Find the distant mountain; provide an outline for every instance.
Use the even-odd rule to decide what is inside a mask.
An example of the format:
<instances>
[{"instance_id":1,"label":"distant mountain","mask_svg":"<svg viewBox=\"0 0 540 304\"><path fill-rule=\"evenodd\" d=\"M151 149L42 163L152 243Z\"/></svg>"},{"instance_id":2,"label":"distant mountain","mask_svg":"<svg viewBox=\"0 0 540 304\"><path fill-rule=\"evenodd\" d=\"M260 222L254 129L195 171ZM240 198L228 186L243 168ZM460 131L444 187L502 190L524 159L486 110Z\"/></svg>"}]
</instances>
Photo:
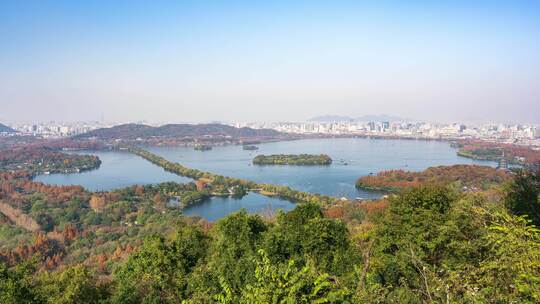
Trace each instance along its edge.
<instances>
[{"instance_id":1,"label":"distant mountain","mask_svg":"<svg viewBox=\"0 0 540 304\"><path fill-rule=\"evenodd\" d=\"M362 121L373 121L377 122L386 121L410 121L410 119L403 118L395 116L385 115L366 115L359 117L354 117L335 115L324 115L322 116L318 116L311 119L308 121L319 122L339 122Z\"/></svg>"},{"instance_id":2,"label":"distant mountain","mask_svg":"<svg viewBox=\"0 0 540 304\"><path fill-rule=\"evenodd\" d=\"M108 128L97 129L77 136L73 138L90 138L95 137L101 139L129 139L157 137L171 137L169 138L188 137L217 136L226 136L234 138L265 137L278 136L283 134L279 132L269 129L238 128L231 126L220 124L169 124L158 127L154 127L141 124L126 124Z\"/></svg>"},{"instance_id":3,"label":"distant mountain","mask_svg":"<svg viewBox=\"0 0 540 304\"><path fill-rule=\"evenodd\" d=\"M17 131L5 125L0 123L0 133L8 133L12 134L13 133L17 133Z\"/></svg>"}]
</instances>

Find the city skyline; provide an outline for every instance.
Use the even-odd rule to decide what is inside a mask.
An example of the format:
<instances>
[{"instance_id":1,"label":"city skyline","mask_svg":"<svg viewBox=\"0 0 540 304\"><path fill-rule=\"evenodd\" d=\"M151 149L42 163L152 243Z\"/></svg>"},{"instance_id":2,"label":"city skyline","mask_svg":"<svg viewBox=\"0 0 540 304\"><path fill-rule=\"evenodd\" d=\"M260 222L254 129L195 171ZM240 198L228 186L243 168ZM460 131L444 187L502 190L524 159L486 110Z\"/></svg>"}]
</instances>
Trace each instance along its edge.
<instances>
[{"instance_id":1,"label":"city skyline","mask_svg":"<svg viewBox=\"0 0 540 304\"><path fill-rule=\"evenodd\" d=\"M200 124L203 128L210 125L219 127L232 126L236 128L244 128L273 130L288 134L332 136L370 136L394 138L414 139L461 140L465 139L484 140L490 142L495 142L534 147L540 147L540 125L528 124L502 124L492 123L472 124L460 122L449 123L433 122L407 121L391 119L387 120L375 119L374 120L338 121L270 122L239 122ZM44 122L46 123L10 124L19 133L0 132L0 135L9 136L19 135L26 136L37 136L41 138L65 138L75 136L98 129L114 129L118 127L137 130L136 126L145 125L152 129L182 128L196 126L192 124L151 124L140 122L133 124L120 123L88 122L65 123L61 122ZM392 118L384 116L380 118Z\"/></svg>"}]
</instances>

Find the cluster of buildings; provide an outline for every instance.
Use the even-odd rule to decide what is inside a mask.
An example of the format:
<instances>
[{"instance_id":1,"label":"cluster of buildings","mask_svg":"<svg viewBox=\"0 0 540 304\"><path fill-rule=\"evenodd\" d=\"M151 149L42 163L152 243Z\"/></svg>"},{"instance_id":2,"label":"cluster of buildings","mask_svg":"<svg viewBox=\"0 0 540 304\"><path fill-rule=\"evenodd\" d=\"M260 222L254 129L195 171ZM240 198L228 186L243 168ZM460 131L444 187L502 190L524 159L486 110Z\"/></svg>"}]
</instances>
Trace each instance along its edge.
<instances>
[{"instance_id":1,"label":"cluster of buildings","mask_svg":"<svg viewBox=\"0 0 540 304\"><path fill-rule=\"evenodd\" d=\"M477 124L418 122L384 121L374 122L376 121L363 122L351 121L349 122L291 122L269 123L238 123L233 125L239 127L268 128L283 132L298 134L315 135L346 135L369 136L397 137L427 139L483 139L492 141L513 143L540 146L540 125L530 125L516 124L512 125L500 124Z\"/></svg>"},{"instance_id":2,"label":"cluster of buildings","mask_svg":"<svg viewBox=\"0 0 540 304\"><path fill-rule=\"evenodd\" d=\"M283 132L303 135L354 136L370 136L393 137L427 139L481 139L493 141L520 144L540 147L540 125L510 124L497 124L493 123L479 124L451 123L416 122L394 121L343 121L341 122L281 122L265 123L261 122L251 123L236 123L230 124L236 127L249 127L257 129L267 128ZM32 135L47 138L72 136L100 128L111 127L119 123L87 122L76 122L66 123L55 121L36 124L27 124L23 123L9 125L21 135Z\"/></svg>"},{"instance_id":3,"label":"cluster of buildings","mask_svg":"<svg viewBox=\"0 0 540 304\"><path fill-rule=\"evenodd\" d=\"M96 129L111 126L98 122L72 122L68 123L51 121L43 123L31 124L23 123L15 124L11 124L10 127L18 131L20 135L29 135L38 136L46 138L65 137L77 135Z\"/></svg>"}]
</instances>

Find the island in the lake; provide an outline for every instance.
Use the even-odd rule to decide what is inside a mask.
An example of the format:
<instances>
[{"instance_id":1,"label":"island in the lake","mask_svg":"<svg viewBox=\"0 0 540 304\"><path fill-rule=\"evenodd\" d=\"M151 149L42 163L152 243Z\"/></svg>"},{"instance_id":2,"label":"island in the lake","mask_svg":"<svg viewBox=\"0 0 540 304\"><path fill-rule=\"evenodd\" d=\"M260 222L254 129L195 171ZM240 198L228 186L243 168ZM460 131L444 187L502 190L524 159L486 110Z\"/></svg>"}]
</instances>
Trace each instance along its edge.
<instances>
[{"instance_id":1,"label":"island in the lake","mask_svg":"<svg viewBox=\"0 0 540 304\"><path fill-rule=\"evenodd\" d=\"M243 150L249 150L247 151L257 150L259 149L258 146L254 145L243 145Z\"/></svg>"},{"instance_id":2,"label":"island in the lake","mask_svg":"<svg viewBox=\"0 0 540 304\"><path fill-rule=\"evenodd\" d=\"M288 165L309 166L314 165L312 166L329 165L333 162L329 155L323 154L318 155L306 154L274 154L272 155L260 155L256 156L253 160L253 164L258 165Z\"/></svg>"},{"instance_id":3,"label":"island in the lake","mask_svg":"<svg viewBox=\"0 0 540 304\"><path fill-rule=\"evenodd\" d=\"M194 150L201 151L207 151L212 150L212 146L208 145L200 144L194 146Z\"/></svg>"}]
</instances>

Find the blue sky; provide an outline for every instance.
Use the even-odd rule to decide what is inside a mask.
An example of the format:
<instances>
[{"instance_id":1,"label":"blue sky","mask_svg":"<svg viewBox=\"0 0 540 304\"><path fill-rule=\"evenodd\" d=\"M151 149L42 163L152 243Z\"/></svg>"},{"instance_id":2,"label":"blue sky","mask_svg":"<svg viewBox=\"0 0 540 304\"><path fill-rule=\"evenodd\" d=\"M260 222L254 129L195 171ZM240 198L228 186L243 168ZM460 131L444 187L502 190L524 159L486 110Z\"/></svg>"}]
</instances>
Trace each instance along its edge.
<instances>
[{"instance_id":1,"label":"blue sky","mask_svg":"<svg viewBox=\"0 0 540 304\"><path fill-rule=\"evenodd\" d=\"M253 1L73 1L0 1L0 121L59 120L85 120L98 119L130 121L189 122L219 120L256 121L299 120L322 114L333 114L357 116L382 113L420 119L446 120L484 120L540 122L540 6L538 1L390 1L275 1L268 3Z\"/></svg>"}]
</instances>

